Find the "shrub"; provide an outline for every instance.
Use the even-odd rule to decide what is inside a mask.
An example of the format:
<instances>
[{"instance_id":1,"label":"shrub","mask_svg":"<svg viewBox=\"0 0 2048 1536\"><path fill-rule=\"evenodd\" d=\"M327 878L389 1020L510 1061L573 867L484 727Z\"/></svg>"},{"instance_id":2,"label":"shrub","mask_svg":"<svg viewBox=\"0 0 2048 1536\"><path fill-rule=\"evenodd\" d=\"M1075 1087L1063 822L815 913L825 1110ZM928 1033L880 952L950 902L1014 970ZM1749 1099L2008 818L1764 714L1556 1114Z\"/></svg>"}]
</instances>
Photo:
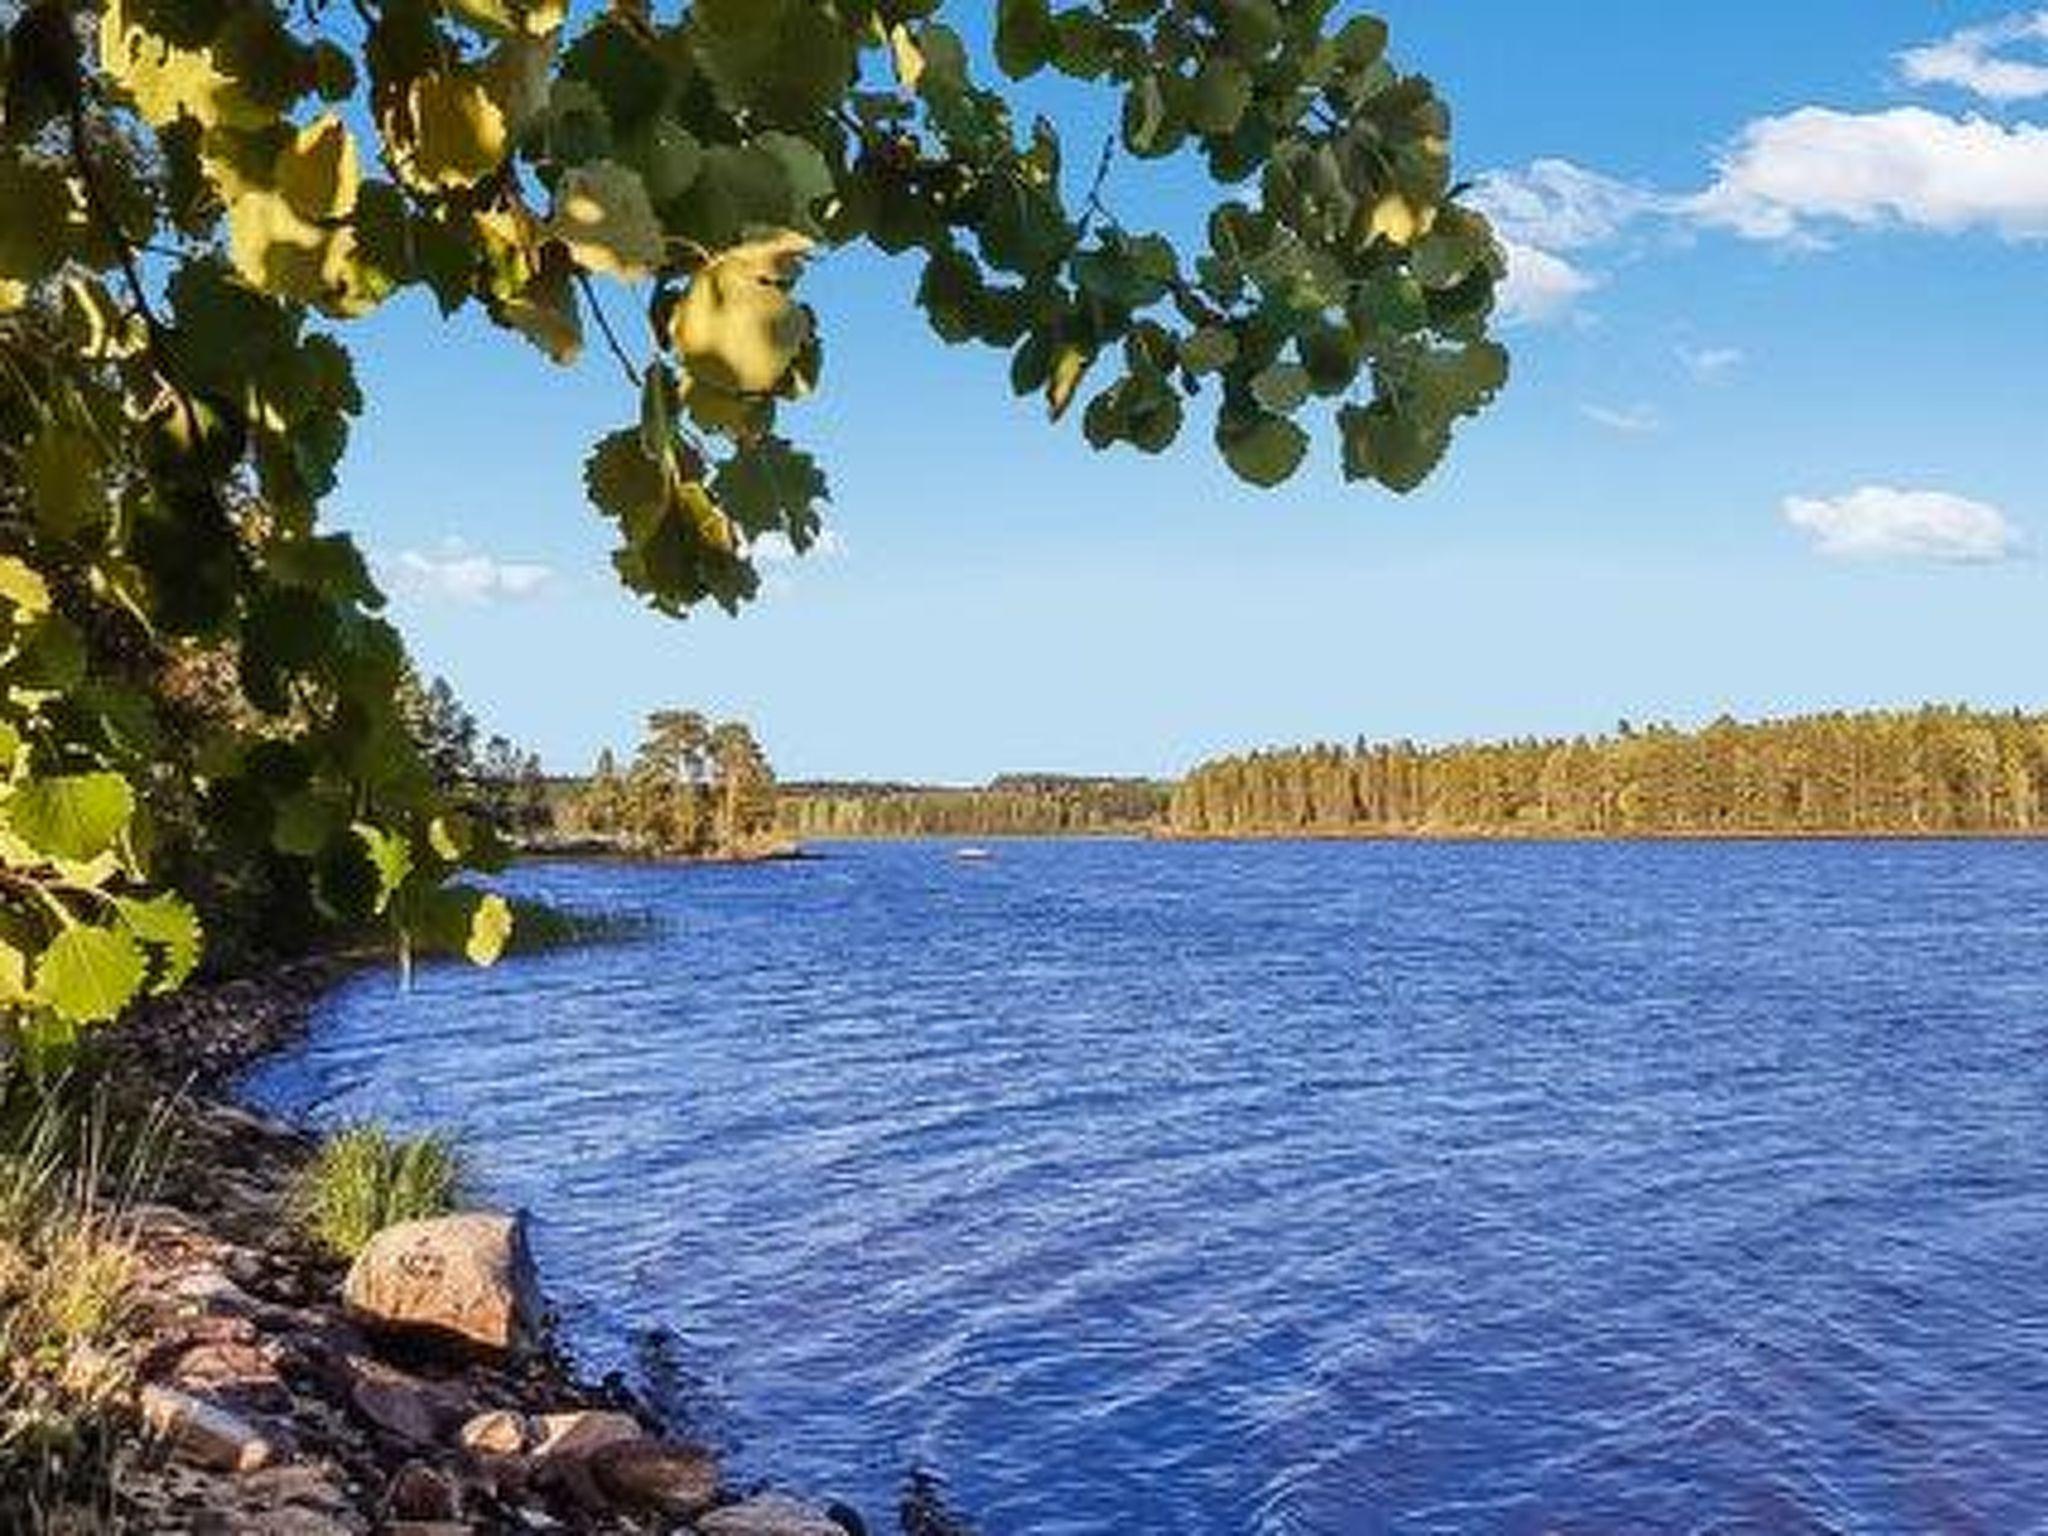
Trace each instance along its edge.
<instances>
[{"instance_id":1,"label":"shrub","mask_svg":"<svg viewBox=\"0 0 2048 1536\"><path fill-rule=\"evenodd\" d=\"M61 1088L23 1091L21 1083L0 1082L0 1530L30 1532L112 1530L112 1469L131 1372L134 1265L126 1212L146 1194L163 1152L163 1121L153 1115L134 1125L115 1125L103 1096L82 1104Z\"/></svg>"},{"instance_id":2,"label":"shrub","mask_svg":"<svg viewBox=\"0 0 2048 1536\"><path fill-rule=\"evenodd\" d=\"M460 1157L446 1140L438 1136L398 1137L375 1125L358 1125L342 1130L325 1141L307 1173L301 1196L308 1228L314 1239L341 1257L353 1259L379 1230L398 1222L445 1214L453 1209L461 1177Z\"/></svg>"}]
</instances>

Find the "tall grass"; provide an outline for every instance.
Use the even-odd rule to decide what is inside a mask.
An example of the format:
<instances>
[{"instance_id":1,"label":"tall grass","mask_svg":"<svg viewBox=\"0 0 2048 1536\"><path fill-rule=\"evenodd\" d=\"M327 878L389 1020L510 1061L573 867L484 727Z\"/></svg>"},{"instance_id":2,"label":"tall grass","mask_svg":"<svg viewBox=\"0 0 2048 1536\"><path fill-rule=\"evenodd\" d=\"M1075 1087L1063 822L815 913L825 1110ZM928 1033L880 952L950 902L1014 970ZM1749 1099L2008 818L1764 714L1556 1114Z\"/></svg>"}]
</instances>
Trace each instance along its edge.
<instances>
[{"instance_id":1,"label":"tall grass","mask_svg":"<svg viewBox=\"0 0 2048 1536\"><path fill-rule=\"evenodd\" d=\"M353 1258L379 1230L396 1222L445 1214L453 1209L462 1178L461 1158L449 1142L439 1136L398 1137L375 1125L354 1125L337 1133L324 1142L302 1181L300 1201L308 1231L322 1245L342 1258Z\"/></svg>"},{"instance_id":2,"label":"tall grass","mask_svg":"<svg viewBox=\"0 0 2048 1536\"><path fill-rule=\"evenodd\" d=\"M167 1123L160 1111L126 1123L115 1120L105 1093L75 1091L69 1084L34 1085L0 1076L0 1531L85 1532L114 1529L112 1461L129 1388L136 1271L128 1212L153 1190L166 1145Z\"/></svg>"}]
</instances>

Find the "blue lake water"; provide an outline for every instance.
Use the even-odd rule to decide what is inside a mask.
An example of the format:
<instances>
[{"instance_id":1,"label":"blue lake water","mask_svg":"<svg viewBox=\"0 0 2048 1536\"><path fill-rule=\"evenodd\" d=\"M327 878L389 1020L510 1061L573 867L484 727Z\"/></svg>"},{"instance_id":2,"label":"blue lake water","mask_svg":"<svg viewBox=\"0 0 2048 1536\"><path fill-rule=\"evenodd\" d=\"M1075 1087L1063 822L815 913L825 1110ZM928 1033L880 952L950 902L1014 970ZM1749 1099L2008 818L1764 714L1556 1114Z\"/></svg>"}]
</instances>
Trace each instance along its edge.
<instances>
[{"instance_id":1,"label":"blue lake water","mask_svg":"<svg viewBox=\"0 0 2048 1536\"><path fill-rule=\"evenodd\" d=\"M508 884L576 908L648 914L644 938L471 969L363 976L331 999L306 1045L253 1076L256 1099L324 1123L364 1116L459 1130L488 1198L532 1206L544 1275L585 1358L644 1374L751 1475L849 1499L883 1532L908 1468L930 1468L981 1532L2014 1531L2048 1529L2048 843L1178 844L1031 841L966 864L938 844L832 846L820 860L741 868L537 864Z\"/></svg>"}]
</instances>

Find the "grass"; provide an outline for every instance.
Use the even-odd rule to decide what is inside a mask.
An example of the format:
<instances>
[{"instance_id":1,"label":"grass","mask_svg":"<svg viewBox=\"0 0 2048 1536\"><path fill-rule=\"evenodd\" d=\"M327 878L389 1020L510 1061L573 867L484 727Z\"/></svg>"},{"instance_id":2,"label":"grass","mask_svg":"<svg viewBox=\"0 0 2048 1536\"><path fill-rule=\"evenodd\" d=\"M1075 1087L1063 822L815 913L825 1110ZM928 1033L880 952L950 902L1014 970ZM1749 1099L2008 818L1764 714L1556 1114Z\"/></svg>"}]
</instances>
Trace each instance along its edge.
<instances>
[{"instance_id":1,"label":"grass","mask_svg":"<svg viewBox=\"0 0 2048 1536\"><path fill-rule=\"evenodd\" d=\"M461 1159L449 1141L437 1136L397 1137L377 1125L347 1127L326 1140L308 1169L300 1193L308 1232L323 1246L343 1258L354 1258L378 1231L397 1222L446 1214L454 1208L462 1176Z\"/></svg>"},{"instance_id":2,"label":"grass","mask_svg":"<svg viewBox=\"0 0 2048 1536\"><path fill-rule=\"evenodd\" d=\"M157 1114L128 1125L115 1123L104 1095L0 1079L0 1531L85 1532L114 1529L112 1469L129 1391L136 1266L129 1244L128 1210L148 1195L164 1152L165 1123Z\"/></svg>"}]
</instances>

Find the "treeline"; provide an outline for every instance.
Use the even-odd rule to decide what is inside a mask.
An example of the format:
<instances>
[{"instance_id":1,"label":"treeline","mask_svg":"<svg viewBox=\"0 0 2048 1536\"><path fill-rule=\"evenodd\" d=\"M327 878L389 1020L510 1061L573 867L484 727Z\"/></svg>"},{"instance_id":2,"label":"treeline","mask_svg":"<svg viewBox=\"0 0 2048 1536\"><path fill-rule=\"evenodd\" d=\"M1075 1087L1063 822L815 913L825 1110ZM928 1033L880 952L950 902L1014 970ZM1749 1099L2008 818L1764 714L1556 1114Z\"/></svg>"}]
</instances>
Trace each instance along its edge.
<instances>
[{"instance_id":1,"label":"treeline","mask_svg":"<svg viewBox=\"0 0 2048 1536\"><path fill-rule=\"evenodd\" d=\"M739 721L714 722L694 710L665 710L648 716L646 733L630 764L622 770L609 748L601 754L591 777L579 788L562 795L556 808L556 834L562 838L605 841L626 851L660 857L705 858L760 857L785 850L787 843L776 830L777 804L774 770L747 725Z\"/></svg>"},{"instance_id":2,"label":"treeline","mask_svg":"<svg viewBox=\"0 0 2048 1536\"><path fill-rule=\"evenodd\" d=\"M444 677L424 682L409 663L401 668L397 697L398 716L428 769L438 790L455 806L489 822L502 837L518 842L548 832L554 819L549 782L536 753L522 749L502 734L487 735Z\"/></svg>"},{"instance_id":3,"label":"treeline","mask_svg":"<svg viewBox=\"0 0 2048 1536\"><path fill-rule=\"evenodd\" d=\"M1612 736L1426 748L1411 743L1331 745L1263 751L1205 762L1176 786L1165 818L1170 832L1193 836L1449 833L1552 835L1686 835L1801 833L2026 833L2048 827L2048 716L1931 706L1911 711L1832 713L1750 725L1724 718L1699 731L1623 725Z\"/></svg>"},{"instance_id":4,"label":"treeline","mask_svg":"<svg viewBox=\"0 0 2048 1536\"><path fill-rule=\"evenodd\" d=\"M911 785L811 782L783 786L777 822L788 835L799 839L1069 835L1143 831L1156 827L1164 815L1172 786L1153 780L1040 774L1002 775L983 786L955 788Z\"/></svg>"}]
</instances>

